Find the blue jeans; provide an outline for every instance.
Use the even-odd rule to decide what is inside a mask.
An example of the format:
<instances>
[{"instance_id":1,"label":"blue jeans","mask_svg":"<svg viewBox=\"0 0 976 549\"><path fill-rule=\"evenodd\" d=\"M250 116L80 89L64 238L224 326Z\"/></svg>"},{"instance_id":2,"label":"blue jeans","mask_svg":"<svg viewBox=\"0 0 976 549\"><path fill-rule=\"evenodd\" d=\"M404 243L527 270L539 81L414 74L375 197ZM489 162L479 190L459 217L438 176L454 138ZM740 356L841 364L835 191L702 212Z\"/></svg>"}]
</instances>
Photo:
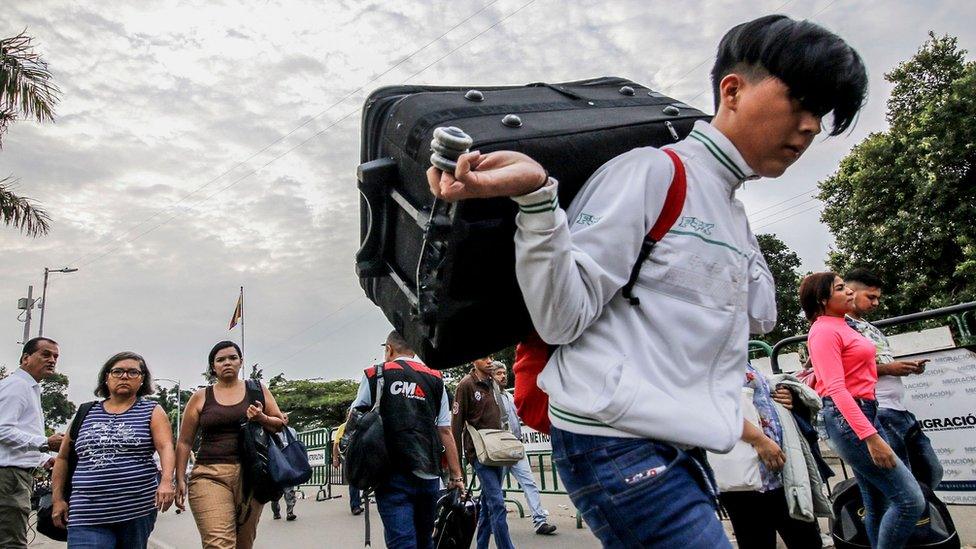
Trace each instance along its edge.
<instances>
[{"instance_id":1,"label":"blue jeans","mask_svg":"<svg viewBox=\"0 0 976 549\"><path fill-rule=\"evenodd\" d=\"M943 469L932 447L930 440L922 430L921 426L917 419L911 412L885 408L878 408L878 420L882 434L892 449L909 469L918 481L925 484L934 490L942 480Z\"/></svg>"},{"instance_id":2,"label":"blue jeans","mask_svg":"<svg viewBox=\"0 0 976 549\"><path fill-rule=\"evenodd\" d=\"M878 549L901 548L906 544L915 527L916 523L926 509L925 499L917 482L905 464L898 460L894 469L883 469L874 464L866 443L860 440L831 399L827 396L821 413L824 434L830 447L853 469L865 506L865 525L871 546ZM868 420L878 428L876 401L859 399L858 405Z\"/></svg>"},{"instance_id":3,"label":"blue jeans","mask_svg":"<svg viewBox=\"0 0 976 549\"><path fill-rule=\"evenodd\" d=\"M388 549L432 549L433 545L432 535L434 526L436 502L439 489L439 480L422 479L412 474L394 473L387 484L376 490L376 503L384 528L384 539Z\"/></svg>"},{"instance_id":4,"label":"blue jeans","mask_svg":"<svg viewBox=\"0 0 976 549\"><path fill-rule=\"evenodd\" d=\"M488 549L491 535L495 535L495 544L497 549L515 549L511 540L507 523L507 514L502 491L502 479L505 468L482 465L475 459L472 463L481 487L480 506L476 537L476 548L481 549Z\"/></svg>"},{"instance_id":5,"label":"blue jeans","mask_svg":"<svg viewBox=\"0 0 976 549\"><path fill-rule=\"evenodd\" d=\"M157 513L154 509L150 514L123 522L91 526L69 526L67 544L69 549L146 549L148 539L153 529L156 519Z\"/></svg>"},{"instance_id":6,"label":"blue jeans","mask_svg":"<svg viewBox=\"0 0 976 549\"><path fill-rule=\"evenodd\" d=\"M547 514L541 503L539 489L536 483L528 460L528 456L526 456L516 464L509 468L511 473L516 479L522 489L527 503L531 511L534 525L537 526L547 522Z\"/></svg>"},{"instance_id":7,"label":"blue jeans","mask_svg":"<svg viewBox=\"0 0 976 549\"><path fill-rule=\"evenodd\" d=\"M605 548L666 548L699 549L732 548L717 515L716 492L711 474L698 450L685 451L669 444L647 439L610 437L576 434L552 427L551 434L554 463L571 499L594 534Z\"/></svg>"},{"instance_id":8,"label":"blue jeans","mask_svg":"<svg viewBox=\"0 0 976 549\"><path fill-rule=\"evenodd\" d=\"M361 490L358 488L350 484L349 487L349 493L350 509L355 510L362 507Z\"/></svg>"}]
</instances>

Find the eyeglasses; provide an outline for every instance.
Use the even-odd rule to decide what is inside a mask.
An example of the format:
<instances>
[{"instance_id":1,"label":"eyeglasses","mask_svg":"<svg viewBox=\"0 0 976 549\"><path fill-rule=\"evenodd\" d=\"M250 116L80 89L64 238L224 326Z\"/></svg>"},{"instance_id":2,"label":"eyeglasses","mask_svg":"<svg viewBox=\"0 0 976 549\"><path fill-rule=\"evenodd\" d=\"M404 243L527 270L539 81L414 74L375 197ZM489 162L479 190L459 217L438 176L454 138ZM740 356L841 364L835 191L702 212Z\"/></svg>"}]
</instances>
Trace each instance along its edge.
<instances>
[{"instance_id":1,"label":"eyeglasses","mask_svg":"<svg viewBox=\"0 0 976 549\"><path fill-rule=\"evenodd\" d=\"M112 368L109 373L112 377L116 379L127 378L138 378L144 375L141 369L130 369Z\"/></svg>"}]
</instances>

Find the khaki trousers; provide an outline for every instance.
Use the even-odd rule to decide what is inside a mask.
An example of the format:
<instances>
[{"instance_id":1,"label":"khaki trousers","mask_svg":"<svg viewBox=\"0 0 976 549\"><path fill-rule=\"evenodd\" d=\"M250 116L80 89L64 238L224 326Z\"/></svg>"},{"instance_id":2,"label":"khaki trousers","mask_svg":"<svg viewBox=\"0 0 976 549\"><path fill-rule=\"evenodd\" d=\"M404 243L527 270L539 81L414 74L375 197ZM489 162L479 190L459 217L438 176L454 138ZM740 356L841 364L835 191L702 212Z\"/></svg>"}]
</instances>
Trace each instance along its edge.
<instances>
[{"instance_id":1,"label":"khaki trousers","mask_svg":"<svg viewBox=\"0 0 976 549\"><path fill-rule=\"evenodd\" d=\"M27 535L28 519L30 512L30 502L32 483L32 475L28 470L15 467L0 467L0 548L7 549L24 549L28 547Z\"/></svg>"},{"instance_id":2,"label":"khaki trousers","mask_svg":"<svg viewBox=\"0 0 976 549\"><path fill-rule=\"evenodd\" d=\"M249 498L245 500L243 496L240 464L196 464L192 471L188 485L188 502L201 537L203 549L251 549L254 543L257 525L264 505Z\"/></svg>"}]
</instances>

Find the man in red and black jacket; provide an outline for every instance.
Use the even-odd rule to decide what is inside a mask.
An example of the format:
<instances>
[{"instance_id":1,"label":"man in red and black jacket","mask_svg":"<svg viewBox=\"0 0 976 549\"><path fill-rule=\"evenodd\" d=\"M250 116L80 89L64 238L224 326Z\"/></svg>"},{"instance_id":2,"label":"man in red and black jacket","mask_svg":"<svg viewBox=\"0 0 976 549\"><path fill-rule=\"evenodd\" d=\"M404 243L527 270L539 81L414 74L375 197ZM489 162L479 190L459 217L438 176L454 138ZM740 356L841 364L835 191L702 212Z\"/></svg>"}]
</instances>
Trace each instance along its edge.
<instances>
[{"instance_id":1,"label":"man in red and black jacket","mask_svg":"<svg viewBox=\"0 0 976 549\"><path fill-rule=\"evenodd\" d=\"M442 453L446 455L451 477L449 486L463 489L464 485L456 447L451 431L450 410L441 372L425 366L398 332L392 331L385 342L385 362L382 368L383 383L380 410L393 473L386 484L376 489L376 502L384 527L385 542L388 548L431 548L435 519L436 500L438 495ZM365 411L373 406L378 383L377 366L366 369L353 407Z\"/></svg>"}]
</instances>

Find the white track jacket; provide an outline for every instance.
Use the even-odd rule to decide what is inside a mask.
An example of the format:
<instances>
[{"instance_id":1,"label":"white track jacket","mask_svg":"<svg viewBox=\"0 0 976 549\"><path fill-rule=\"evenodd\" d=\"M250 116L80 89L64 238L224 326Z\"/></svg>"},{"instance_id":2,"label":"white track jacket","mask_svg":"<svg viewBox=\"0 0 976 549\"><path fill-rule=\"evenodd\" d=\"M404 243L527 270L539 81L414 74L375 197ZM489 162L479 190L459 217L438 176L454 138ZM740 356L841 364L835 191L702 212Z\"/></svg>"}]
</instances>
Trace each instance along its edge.
<instances>
[{"instance_id":1,"label":"white track jacket","mask_svg":"<svg viewBox=\"0 0 976 549\"><path fill-rule=\"evenodd\" d=\"M655 148L637 148L606 163L589 180L566 212L557 205L555 180L535 192L517 198L516 273L534 325L544 342L559 345L537 382L550 398L549 417L556 428L576 433L609 436L649 438L721 452L729 451L742 434L742 415L738 405L750 333L766 333L774 327L776 319L774 283L735 192L744 180L757 178L730 141L710 124L698 121L689 137L671 147L683 161L687 176L687 195L681 215L642 267L632 294L642 302L636 307L620 295L645 237L661 212L675 168L666 154Z\"/></svg>"}]
</instances>

